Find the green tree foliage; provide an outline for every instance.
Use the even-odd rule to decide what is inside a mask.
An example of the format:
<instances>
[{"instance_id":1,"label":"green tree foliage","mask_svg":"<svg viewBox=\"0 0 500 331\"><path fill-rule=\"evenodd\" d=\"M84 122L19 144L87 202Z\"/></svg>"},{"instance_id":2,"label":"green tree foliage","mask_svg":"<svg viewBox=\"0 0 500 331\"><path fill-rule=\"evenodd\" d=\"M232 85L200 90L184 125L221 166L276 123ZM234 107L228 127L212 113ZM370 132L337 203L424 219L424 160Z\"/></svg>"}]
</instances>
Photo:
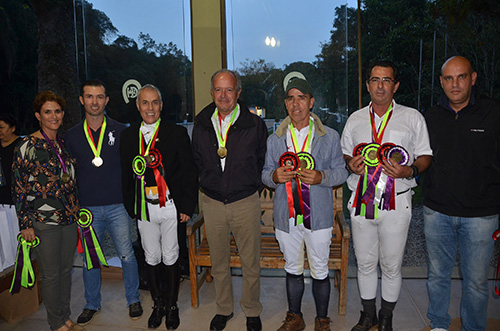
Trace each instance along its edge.
<instances>
[{"instance_id":1,"label":"green tree foliage","mask_svg":"<svg viewBox=\"0 0 500 331\"><path fill-rule=\"evenodd\" d=\"M24 134L34 131L35 125L39 125L35 121L32 108L33 99L37 91L37 77L36 73L37 57L37 39L38 33L36 22L36 18L28 0L0 0L0 98L2 101L1 111L14 114Z\"/></svg>"},{"instance_id":2,"label":"green tree foliage","mask_svg":"<svg viewBox=\"0 0 500 331\"><path fill-rule=\"evenodd\" d=\"M93 8L92 4L86 1L48 0L0 0L0 94L3 102L2 111L14 113L20 123L22 134L27 134L39 128L33 115L32 104L38 90L51 89L65 97L67 104L64 129L70 128L82 119L82 110L78 100L80 82L95 78L100 79L107 84L110 101L107 112L113 117L124 122L132 122L140 119L133 99L128 105L122 99L122 84L130 79L136 79L143 85L149 83L156 85L162 91L164 104L163 116L172 121L191 120L193 115L191 72L191 62L173 43L158 43L147 34L141 33L138 41L120 34L106 14Z\"/></svg>"},{"instance_id":3,"label":"green tree foliage","mask_svg":"<svg viewBox=\"0 0 500 331\"><path fill-rule=\"evenodd\" d=\"M108 106L108 114L112 117L123 122L132 122L140 120L134 99L127 104L123 101L122 86L128 79L135 79L143 85L148 84L153 84L159 88L162 93L164 105L162 116L171 121L191 120L193 112L191 73L191 62L174 43L157 43L149 34L140 32L138 42L124 35L119 35L117 30L107 16L102 12L93 8L92 4L85 2L85 6L87 55L88 71L80 70L80 81L96 78L106 82L110 99ZM79 68L84 68L85 54L83 44L83 27L80 19L78 28L79 34L78 38L80 45ZM82 9L78 7L78 13Z\"/></svg>"}]
</instances>

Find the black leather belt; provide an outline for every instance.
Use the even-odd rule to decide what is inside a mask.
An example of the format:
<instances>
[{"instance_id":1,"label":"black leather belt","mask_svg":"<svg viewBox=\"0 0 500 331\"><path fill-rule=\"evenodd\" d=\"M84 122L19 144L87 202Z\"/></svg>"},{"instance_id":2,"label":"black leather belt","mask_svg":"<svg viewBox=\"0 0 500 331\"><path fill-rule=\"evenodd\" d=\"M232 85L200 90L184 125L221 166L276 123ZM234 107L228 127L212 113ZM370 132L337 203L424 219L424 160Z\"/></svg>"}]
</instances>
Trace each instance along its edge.
<instances>
[{"instance_id":1,"label":"black leather belt","mask_svg":"<svg viewBox=\"0 0 500 331\"><path fill-rule=\"evenodd\" d=\"M405 193L409 191L411 189L410 188L406 189L405 191L403 191L396 193L397 196Z\"/></svg>"},{"instance_id":2,"label":"black leather belt","mask_svg":"<svg viewBox=\"0 0 500 331\"><path fill-rule=\"evenodd\" d=\"M151 204L156 205L157 205L161 202L160 201L159 199L150 199L146 197L146 201ZM170 193L168 193L166 197L166 201L168 202L168 201L172 200Z\"/></svg>"}]
</instances>

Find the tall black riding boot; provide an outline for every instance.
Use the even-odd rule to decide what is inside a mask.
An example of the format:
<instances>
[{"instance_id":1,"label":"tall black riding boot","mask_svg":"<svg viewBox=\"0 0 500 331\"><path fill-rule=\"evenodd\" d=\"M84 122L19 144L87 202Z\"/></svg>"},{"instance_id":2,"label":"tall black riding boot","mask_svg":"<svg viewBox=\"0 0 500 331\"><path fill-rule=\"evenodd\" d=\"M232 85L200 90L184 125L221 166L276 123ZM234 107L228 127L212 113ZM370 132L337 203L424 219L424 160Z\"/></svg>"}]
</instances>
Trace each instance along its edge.
<instances>
[{"instance_id":1,"label":"tall black riding boot","mask_svg":"<svg viewBox=\"0 0 500 331\"><path fill-rule=\"evenodd\" d=\"M162 284L161 275L161 264L153 266L146 264L148 279L148 283L150 291L154 304L152 313L148 321L148 328L154 329L159 327L161 325L162 319L166 314L165 306L165 302L162 293L161 282Z\"/></svg>"},{"instance_id":2,"label":"tall black riding boot","mask_svg":"<svg viewBox=\"0 0 500 331\"><path fill-rule=\"evenodd\" d=\"M180 267L178 259L173 265L168 266L164 266L165 274L165 278L164 297L166 304L166 326L167 330L173 330L177 329L180 323L179 310L177 304L179 290L180 284Z\"/></svg>"}]
</instances>

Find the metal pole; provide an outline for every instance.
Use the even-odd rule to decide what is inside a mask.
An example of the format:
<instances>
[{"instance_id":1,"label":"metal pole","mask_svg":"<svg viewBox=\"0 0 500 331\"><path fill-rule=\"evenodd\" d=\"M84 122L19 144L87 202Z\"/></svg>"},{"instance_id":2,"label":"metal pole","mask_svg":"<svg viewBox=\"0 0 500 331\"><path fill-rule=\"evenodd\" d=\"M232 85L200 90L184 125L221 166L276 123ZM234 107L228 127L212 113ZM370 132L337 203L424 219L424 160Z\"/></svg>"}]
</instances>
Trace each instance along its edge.
<instances>
[{"instance_id":1,"label":"metal pole","mask_svg":"<svg viewBox=\"0 0 500 331\"><path fill-rule=\"evenodd\" d=\"M360 11L361 4L361 0L358 0L357 18L358 20L358 87L359 91L358 96L358 101L359 109L363 108L362 107L362 69L361 58L362 60L361 53L361 9Z\"/></svg>"},{"instance_id":2,"label":"metal pole","mask_svg":"<svg viewBox=\"0 0 500 331\"><path fill-rule=\"evenodd\" d=\"M78 46L77 27L76 7L76 5L75 0L73 0L74 16L74 25L75 43L75 50L76 66L77 76L78 80L80 78L79 71L79 65Z\"/></svg>"},{"instance_id":3,"label":"metal pole","mask_svg":"<svg viewBox=\"0 0 500 331\"><path fill-rule=\"evenodd\" d=\"M346 66L345 78L346 90L346 96L345 94L346 100L346 114L348 114L349 105L349 101L348 99L349 95L348 78L348 24L347 20L348 20L347 2L346 1L345 10L345 52L346 62L345 60Z\"/></svg>"},{"instance_id":4,"label":"metal pole","mask_svg":"<svg viewBox=\"0 0 500 331\"><path fill-rule=\"evenodd\" d=\"M432 70L432 75L431 94L431 108L433 105L434 90L435 78L435 59L436 41L436 31L434 31L433 49L433 53Z\"/></svg>"},{"instance_id":5,"label":"metal pole","mask_svg":"<svg viewBox=\"0 0 500 331\"><path fill-rule=\"evenodd\" d=\"M81 1L82 5L82 16L83 34L84 52L84 56L85 76L85 80L88 80L88 72L87 55L86 36L86 32L85 15L84 4L84 0Z\"/></svg>"},{"instance_id":6,"label":"metal pole","mask_svg":"<svg viewBox=\"0 0 500 331\"><path fill-rule=\"evenodd\" d=\"M421 111L420 107L420 103L421 85L422 67L422 55L423 41L421 38L420 45L420 56L419 73L418 92L418 101L417 110L420 111Z\"/></svg>"}]
</instances>

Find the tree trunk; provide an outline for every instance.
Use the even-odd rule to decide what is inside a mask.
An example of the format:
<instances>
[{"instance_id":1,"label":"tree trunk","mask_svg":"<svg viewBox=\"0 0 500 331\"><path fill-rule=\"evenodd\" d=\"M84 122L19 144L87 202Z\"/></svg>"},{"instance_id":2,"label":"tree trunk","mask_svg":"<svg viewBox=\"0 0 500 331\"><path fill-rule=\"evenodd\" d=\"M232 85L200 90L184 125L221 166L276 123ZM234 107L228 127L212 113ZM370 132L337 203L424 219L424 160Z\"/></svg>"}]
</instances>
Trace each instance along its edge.
<instances>
[{"instance_id":1,"label":"tree trunk","mask_svg":"<svg viewBox=\"0 0 500 331\"><path fill-rule=\"evenodd\" d=\"M38 91L50 90L64 97L67 103L65 111L64 125L60 130L64 132L79 122L81 118L81 111L78 99L79 93L79 84L77 74L77 67L75 55L75 38L73 14L73 1L69 0L30 0L38 20L39 37L38 56Z\"/></svg>"}]
</instances>

